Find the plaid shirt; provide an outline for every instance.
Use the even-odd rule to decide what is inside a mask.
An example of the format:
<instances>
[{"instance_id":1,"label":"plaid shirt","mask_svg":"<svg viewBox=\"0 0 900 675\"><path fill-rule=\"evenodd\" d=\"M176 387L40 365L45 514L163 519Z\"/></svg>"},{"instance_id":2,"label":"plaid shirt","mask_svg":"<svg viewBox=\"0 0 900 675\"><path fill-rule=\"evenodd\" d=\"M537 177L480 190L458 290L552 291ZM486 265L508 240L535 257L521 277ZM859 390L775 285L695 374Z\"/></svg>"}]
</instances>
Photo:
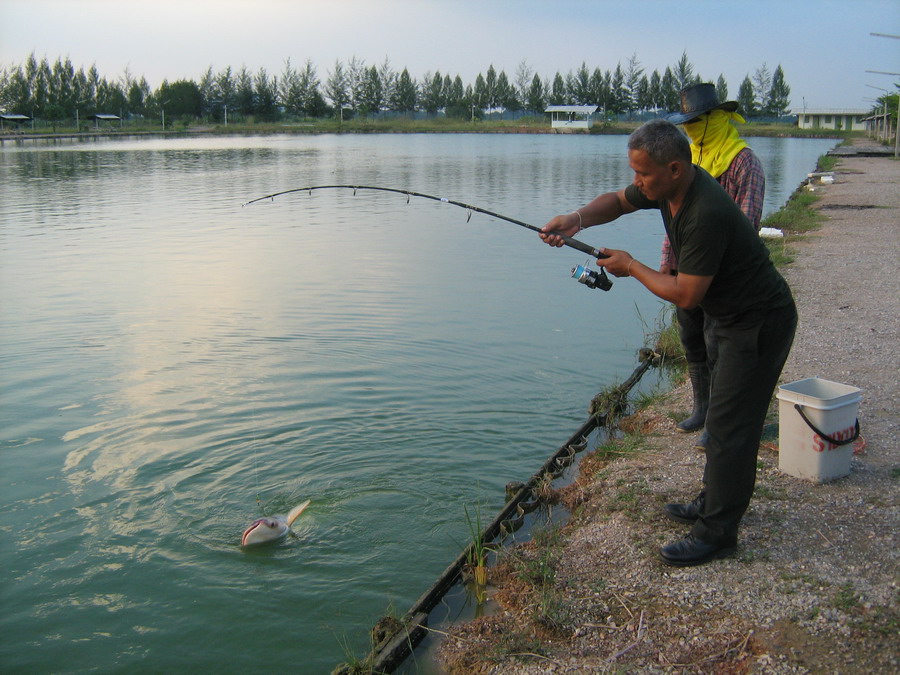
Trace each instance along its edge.
<instances>
[{"instance_id":1,"label":"plaid shirt","mask_svg":"<svg viewBox=\"0 0 900 675\"><path fill-rule=\"evenodd\" d=\"M759 230L762 213L765 190L765 176L760 160L748 146L736 155L728 169L717 180L723 188L735 201L756 229ZM677 270L677 261L669 240L666 235L663 240L660 266L668 266L673 270Z\"/></svg>"}]
</instances>

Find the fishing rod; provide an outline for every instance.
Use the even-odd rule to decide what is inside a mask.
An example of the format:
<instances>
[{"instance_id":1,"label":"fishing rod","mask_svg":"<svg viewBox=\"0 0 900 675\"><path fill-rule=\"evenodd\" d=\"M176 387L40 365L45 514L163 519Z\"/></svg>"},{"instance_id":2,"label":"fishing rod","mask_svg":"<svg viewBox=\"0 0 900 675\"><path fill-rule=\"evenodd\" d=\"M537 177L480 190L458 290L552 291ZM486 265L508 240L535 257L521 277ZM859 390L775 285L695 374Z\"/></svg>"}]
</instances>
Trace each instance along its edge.
<instances>
[{"instance_id":1,"label":"fishing rod","mask_svg":"<svg viewBox=\"0 0 900 675\"><path fill-rule=\"evenodd\" d=\"M411 196L449 204L465 209L469 212L466 222L470 222L473 211L509 222L539 233L541 229L528 223L476 206L450 199L408 190L386 187L362 185L336 184L334 185L320 185L289 189L262 196L246 202L241 206L246 206L265 200L272 200L276 197L292 193L305 192L310 193L314 190L331 189L352 189L355 197L357 190L367 190L388 192L406 195L408 204ZM572 271L572 277L590 288L598 288L607 292L612 286L612 282L602 267L599 272L578 264ZM556 232L552 232L560 237L565 245L587 254L596 259L605 258L610 256L583 242Z\"/></svg>"}]
</instances>

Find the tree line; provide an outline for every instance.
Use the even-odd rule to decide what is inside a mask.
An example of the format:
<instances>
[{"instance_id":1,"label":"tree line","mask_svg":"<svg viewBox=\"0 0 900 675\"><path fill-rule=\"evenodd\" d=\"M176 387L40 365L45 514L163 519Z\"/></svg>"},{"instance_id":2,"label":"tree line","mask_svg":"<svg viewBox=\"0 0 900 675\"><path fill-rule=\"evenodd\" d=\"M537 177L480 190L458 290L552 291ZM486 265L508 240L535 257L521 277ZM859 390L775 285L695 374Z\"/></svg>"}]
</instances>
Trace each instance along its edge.
<instances>
[{"instance_id":1,"label":"tree line","mask_svg":"<svg viewBox=\"0 0 900 675\"><path fill-rule=\"evenodd\" d=\"M512 77L491 65L470 84L441 71L427 72L418 80L404 67L399 73L386 58L382 64L369 65L355 56L345 63L338 59L322 80L310 59L298 68L287 59L280 73L271 74L263 67L252 73L245 65L236 70L229 66L215 73L211 66L196 80L165 81L153 91L144 77L135 77L126 69L121 78L110 80L98 72L96 66L75 68L68 57L51 63L45 57L39 61L33 53L22 63L0 68L0 109L52 121L70 120L96 113L111 113L127 118L165 114L172 118L221 120L229 118L274 121L281 119L360 116L371 117L386 113L407 114L418 112L464 118L479 118L497 110L540 115L548 105L597 105L609 117L629 116L646 111L674 111L680 107L680 89L705 80L696 72L685 51L675 65L647 73L635 54L612 69L590 68L584 62L577 69L543 78L523 60ZM715 83L719 101L736 100L744 117L781 117L788 112L790 90L780 64L771 72L765 63L742 80L735 98L729 98L728 84L720 73Z\"/></svg>"}]
</instances>

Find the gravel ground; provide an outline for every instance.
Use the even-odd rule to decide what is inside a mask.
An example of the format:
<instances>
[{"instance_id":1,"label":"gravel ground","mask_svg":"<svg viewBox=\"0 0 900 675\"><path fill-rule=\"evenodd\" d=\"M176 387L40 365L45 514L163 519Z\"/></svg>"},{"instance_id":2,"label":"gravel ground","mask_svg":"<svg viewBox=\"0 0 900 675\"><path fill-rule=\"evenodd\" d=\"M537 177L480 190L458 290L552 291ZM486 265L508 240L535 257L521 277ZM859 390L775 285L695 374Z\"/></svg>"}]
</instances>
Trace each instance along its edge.
<instances>
[{"instance_id":1,"label":"gravel ground","mask_svg":"<svg viewBox=\"0 0 900 675\"><path fill-rule=\"evenodd\" d=\"M491 572L490 592L497 611L453 629L439 650L448 672L501 674L637 672L722 673L897 673L900 669L898 630L898 546L900 459L898 393L900 354L900 211L900 162L889 158L850 157L839 160L833 184L816 188L823 196L816 206L829 218L822 228L798 245L795 262L785 272L798 304L801 322L782 382L817 376L863 389L859 415L866 447L857 446L849 476L822 485L778 472L777 434L762 445L756 493L743 522L737 556L692 568L671 568L658 561L658 547L681 537L687 528L664 518L660 509L666 502L691 500L698 490L704 459L692 446L696 436L674 433L674 422L689 412L689 386L683 386L627 421L629 431L640 431L644 450L604 459L588 455L580 463L580 477L560 495L574 513L562 532L506 550Z\"/></svg>"}]
</instances>

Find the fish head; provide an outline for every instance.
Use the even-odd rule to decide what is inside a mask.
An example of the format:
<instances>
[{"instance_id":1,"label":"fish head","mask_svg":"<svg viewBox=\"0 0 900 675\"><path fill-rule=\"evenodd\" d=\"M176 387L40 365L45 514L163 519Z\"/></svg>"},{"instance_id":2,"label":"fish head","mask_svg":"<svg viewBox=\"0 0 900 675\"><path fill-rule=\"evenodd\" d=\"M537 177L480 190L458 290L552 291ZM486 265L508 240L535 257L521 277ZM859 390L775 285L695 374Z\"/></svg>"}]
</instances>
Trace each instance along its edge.
<instances>
[{"instance_id":1,"label":"fish head","mask_svg":"<svg viewBox=\"0 0 900 675\"><path fill-rule=\"evenodd\" d=\"M260 518L253 522L243 533L241 543L242 546L249 546L274 541L285 536L289 529L286 523L279 519L275 518Z\"/></svg>"}]
</instances>

